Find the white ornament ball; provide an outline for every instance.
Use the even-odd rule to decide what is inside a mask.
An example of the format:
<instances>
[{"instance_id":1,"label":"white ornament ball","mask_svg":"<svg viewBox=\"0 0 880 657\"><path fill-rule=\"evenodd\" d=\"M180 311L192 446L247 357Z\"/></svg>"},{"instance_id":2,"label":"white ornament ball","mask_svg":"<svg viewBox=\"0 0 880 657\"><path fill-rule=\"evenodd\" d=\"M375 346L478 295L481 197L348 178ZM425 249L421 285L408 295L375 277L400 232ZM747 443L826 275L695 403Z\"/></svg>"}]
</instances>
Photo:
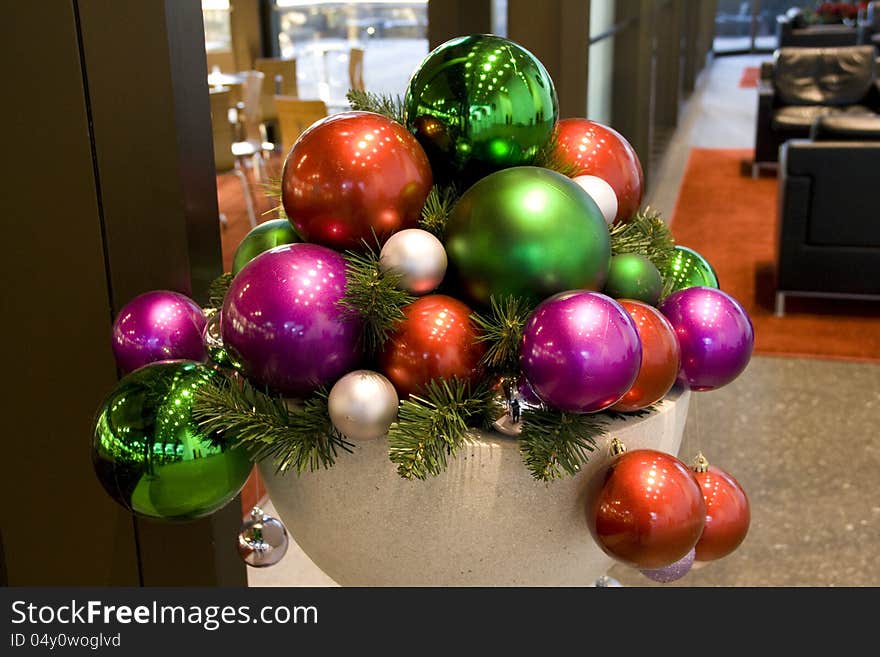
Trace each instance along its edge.
<instances>
[{"instance_id":1,"label":"white ornament ball","mask_svg":"<svg viewBox=\"0 0 880 657\"><path fill-rule=\"evenodd\" d=\"M400 286L413 294L420 295L429 293L438 287L444 278L447 267L447 255L443 246L439 239L429 232L421 229L406 229L393 234L385 243L380 253L380 268L384 271L395 271L402 275Z\"/></svg>"},{"instance_id":2,"label":"white ornament ball","mask_svg":"<svg viewBox=\"0 0 880 657\"><path fill-rule=\"evenodd\" d=\"M347 374L337 381L330 391L328 399L328 411L333 426L340 432L352 440L370 440L384 436L397 416L398 406L398 395L392 383L381 374L367 370L358 370Z\"/></svg>"},{"instance_id":3,"label":"white ornament ball","mask_svg":"<svg viewBox=\"0 0 880 657\"><path fill-rule=\"evenodd\" d=\"M607 224L612 224L616 217L618 210L618 198L613 188L604 180L598 177L589 175L583 175L573 178L574 182L587 192L599 207L604 217Z\"/></svg>"}]
</instances>

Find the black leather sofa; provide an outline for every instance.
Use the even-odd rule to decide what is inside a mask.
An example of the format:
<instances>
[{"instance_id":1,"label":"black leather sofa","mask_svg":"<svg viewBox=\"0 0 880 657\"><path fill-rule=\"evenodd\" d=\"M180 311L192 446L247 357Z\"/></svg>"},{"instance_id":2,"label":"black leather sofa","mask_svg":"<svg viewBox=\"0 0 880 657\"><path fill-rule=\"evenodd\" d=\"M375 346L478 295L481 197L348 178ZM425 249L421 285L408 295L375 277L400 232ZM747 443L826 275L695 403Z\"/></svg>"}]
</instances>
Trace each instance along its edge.
<instances>
[{"instance_id":1,"label":"black leather sofa","mask_svg":"<svg viewBox=\"0 0 880 657\"><path fill-rule=\"evenodd\" d=\"M788 139L808 137L813 123L820 117L834 115L871 115L880 113L880 88L874 50L870 45L842 48L784 48L777 51L772 66L764 67L758 89L758 109L755 145L755 173L762 164L778 162L779 147Z\"/></svg>"},{"instance_id":2,"label":"black leather sofa","mask_svg":"<svg viewBox=\"0 0 880 657\"><path fill-rule=\"evenodd\" d=\"M777 42L779 48L796 47L844 47L857 45L859 41L859 30L854 26L849 26L841 24L820 24L808 25L802 12L798 9L791 9L785 14L777 17Z\"/></svg>"},{"instance_id":3,"label":"black leather sofa","mask_svg":"<svg viewBox=\"0 0 880 657\"><path fill-rule=\"evenodd\" d=\"M833 116L817 119L810 140L791 140L781 148L779 185L780 191L776 315L784 314L786 296L880 297L880 117Z\"/></svg>"}]
</instances>

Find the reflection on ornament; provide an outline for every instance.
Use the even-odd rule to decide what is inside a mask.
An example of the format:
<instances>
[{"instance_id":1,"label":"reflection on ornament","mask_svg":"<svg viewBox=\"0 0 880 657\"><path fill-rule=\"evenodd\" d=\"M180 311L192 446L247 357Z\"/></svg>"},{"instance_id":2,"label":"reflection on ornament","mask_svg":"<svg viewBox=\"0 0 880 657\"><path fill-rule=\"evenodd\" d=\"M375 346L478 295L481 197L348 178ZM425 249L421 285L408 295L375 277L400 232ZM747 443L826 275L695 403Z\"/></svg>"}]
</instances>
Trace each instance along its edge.
<instances>
[{"instance_id":1,"label":"reflection on ornament","mask_svg":"<svg viewBox=\"0 0 880 657\"><path fill-rule=\"evenodd\" d=\"M673 250L673 254L663 274L668 293L697 286L720 288L717 276L711 265L704 257L694 250L684 246L676 245Z\"/></svg>"},{"instance_id":2,"label":"reflection on ornament","mask_svg":"<svg viewBox=\"0 0 880 657\"><path fill-rule=\"evenodd\" d=\"M594 585L596 587L602 588L609 587L620 587L624 586L617 580L607 575L601 575L596 581Z\"/></svg>"},{"instance_id":3,"label":"reflection on ornament","mask_svg":"<svg viewBox=\"0 0 880 657\"><path fill-rule=\"evenodd\" d=\"M205 313L207 320L203 333L203 342L210 361L219 367L240 369L241 363L234 359L232 353L225 346L222 336L222 312L218 309L210 308L212 309L206 309Z\"/></svg>"},{"instance_id":4,"label":"reflection on ornament","mask_svg":"<svg viewBox=\"0 0 880 657\"><path fill-rule=\"evenodd\" d=\"M391 382L384 375L367 370L358 370L345 375L335 383L328 396L328 410L331 421L336 429L345 436L353 440L370 440L384 436L397 416L398 406L397 392Z\"/></svg>"},{"instance_id":5,"label":"reflection on ornament","mask_svg":"<svg viewBox=\"0 0 880 657\"><path fill-rule=\"evenodd\" d=\"M521 378L518 382L505 379L501 385L501 390L504 400L504 410L502 414L493 424L493 428L505 435L513 437L520 436L522 429L522 414L524 410L538 408L542 406L540 399L536 396L525 379Z\"/></svg>"},{"instance_id":6,"label":"reflection on ornament","mask_svg":"<svg viewBox=\"0 0 880 657\"><path fill-rule=\"evenodd\" d=\"M616 220L618 209L618 200L614 189L604 180L596 176L586 175L581 175L573 178L574 182L587 192L596 203L600 209L607 224L610 225Z\"/></svg>"},{"instance_id":7,"label":"reflection on ornament","mask_svg":"<svg viewBox=\"0 0 880 657\"><path fill-rule=\"evenodd\" d=\"M289 543L289 538L287 530L281 521L265 514L259 506L254 506L251 512L250 518L242 524L237 541L239 554L243 561L249 566L257 568L272 566L279 562L286 553Z\"/></svg>"},{"instance_id":8,"label":"reflection on ornament","mask_svg":"<svg viewBox=\"0 0 880 657\"><path fill-rule=\"evenodd\" d=\"M381 250L379 264L382 271L392 271L401 275L399 287L417 295L422 295L430 292L437 288L443 280L447 266L447 256L443 244L432 233L419 229L405 229L394 234L386 241Z\"/></svg>"},{"instance_id":9,"label":"reflection on ornament","mask_svg":"<svg viewBox=\"0 0 880 657\"><path fill-rule=\"evenodd\" d=\"M295 243L301 241L297 234L287 219L277 219L267 221L251 229L243 239L237 248L233 257L232 274L236 275L244 266L259 254L281 245Z\"/></svg>"}]
</instances>

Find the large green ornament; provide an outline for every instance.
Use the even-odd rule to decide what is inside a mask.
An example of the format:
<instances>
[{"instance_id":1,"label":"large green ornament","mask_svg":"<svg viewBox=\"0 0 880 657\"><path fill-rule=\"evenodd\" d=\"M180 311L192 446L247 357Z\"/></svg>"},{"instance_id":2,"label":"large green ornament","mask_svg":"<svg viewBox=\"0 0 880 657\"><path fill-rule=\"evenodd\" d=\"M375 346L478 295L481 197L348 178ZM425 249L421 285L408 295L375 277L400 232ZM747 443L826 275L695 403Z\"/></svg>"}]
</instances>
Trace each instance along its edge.
<instances>
[{"instance_id":1,"label":"large green ornament","mask_svg":"<svg viewBox=\"0 0 880 657\"><path fill-rule=\"evenodd\" d=\"M663 283L660 273L654 264L647 257L634 253L626 253L612 256L604 293L615 299L628 299L642 301L653 306L657 304L662 290Z\"/></svg>"},{"instance_id":2,"label":"large green ornament","mask_svg":"<svg viewBox=\"0 0 880 657\"><path fill-rule=\"evenodd\" d=\"M407 126L415 135L429 156L435 177L444 182L455 181L467 185L496 170L530 163L550 138L558 116L557 96L549 74L537 58L519 45L501 37L490 35L478 35L452 39L433 50L422 63L410 80L404 99Z\"/></svg>"},{"instance_id":3,"label":"large green ornament","mask_svg":"<svg viewBox=\"0 0 880 657\"><path fill-rule=\"evenodd\" d=\"M610 256L610 241L608 229L600 209L588 194L576 183L559 173L538 167L517 167L500 171L483 178L462 195L452 212L446 227L445 243L454 279L472 301L485 305L491 296L513 295L539 302L558 292L574 289L602 290L608 272Z\"/></svg>"},{"instance_id":4,"label":"large green ornament","mask_svg":"<svg viewBox=\"0 0 880 657\"><path fill-rule=\"evenodd\" d=\"M265 222L255 227L249 231L237 248L233 257L232 274L236 275L245 265L258 255L277 246L301 242L301 240L287 219L277 219Z\"/></svg>"},{"instance_id":5,"label":"large green ornament","mask_svg":"<svg viewBox=\"0 0 880 657\"><path fill-rule=\"evenodd\" d=\"M718 278L710 263L699 253L687 247L677 245L669 262L663 274L668 293L699 286L715 288L719 288Z\"/></svg>"},{"instance_id":6,"label":"large green ornament","mask_svg":"<svg viewBox=\"0 0 880 657\"><path fill-rule=\"evenodd\" d=\"M191 416L194 393L212 377L220 375L209 368L191 361L164 361L145 366L124 377L102 405L96 418L92 448L92 460L98 478L105 489L118 503L138 515L165 520L189 520L205 516L222 507L235 497L246 481L252 466L245 449L231 447L201 433Z\"/></svg>"}]
</instances>

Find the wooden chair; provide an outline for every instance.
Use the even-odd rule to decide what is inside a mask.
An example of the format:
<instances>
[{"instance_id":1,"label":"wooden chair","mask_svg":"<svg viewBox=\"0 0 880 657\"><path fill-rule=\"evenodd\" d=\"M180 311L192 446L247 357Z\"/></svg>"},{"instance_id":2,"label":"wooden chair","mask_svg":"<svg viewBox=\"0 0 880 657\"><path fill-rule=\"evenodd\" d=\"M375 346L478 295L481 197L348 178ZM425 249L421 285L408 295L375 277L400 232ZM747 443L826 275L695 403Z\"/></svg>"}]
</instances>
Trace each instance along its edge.
<instances>
[{"instance_id":1,"label":"wooden chair","mask_svg":"<svg viewBox=\"0 0 880 657\"><path fill-rule=\"evenodd\" d=\"M278 125L280 129L283 147L283 154L286 155L301 134L314 123L328 115L327 107L324 101L318 100L302 100L288 96L276 96L275 101L278 117Z\"/></svg>"},{"instance_id":2,"label":"wooden chair","mask_svg":"<svg viewBox=\"0 0 880 657\"><path fill-rule=\"evenodd\" d=\"M298 92L296 66L296 59L258 58L255 63L255 69L265 75L262 86L260 99L263 121L277 121L277 112L274 102L275 95L298 97Z\"/></svg>"},{"instance_id":3,"label":"wooden chair","mask_svg":"<svg viewBox=\"0 0 880 657\"><path fill-rule=\"evenodd\" d=\"M365 87L363 75L364 59L365 50L358 48L351 48L349 55L349 67L350 89L360 91L364 91Z\"/></svg>"},{"instance_id":4,"label":"wooden chair","mask_svg":"<svg viewBox=\"0 0 880 657\"><path fill-rule=\"evenodd\" d=\"M209 73L216 68L222 72L231 73L236 71L234 53L230 50L213 50L206 52L207 69Z\"/></svg>"},{"instance_id":5,"label":"wooden chair","mask_svg":"<svg viewBox=\"0 0 880 657\"><path fill-rule=\"evenodd\" d=\"M256 220L252 198L247 179L241 167L239 157L234 154L234 135L233 128L229 121L229 110L232 100L230 92L226 90L211 90L210 97L215 166L217 174L234 173L241 182L243 194L251 226L256 226ZM220 219L222 224L226 225L226 216L221 212Z\"/></svg>"}]
</instances>

